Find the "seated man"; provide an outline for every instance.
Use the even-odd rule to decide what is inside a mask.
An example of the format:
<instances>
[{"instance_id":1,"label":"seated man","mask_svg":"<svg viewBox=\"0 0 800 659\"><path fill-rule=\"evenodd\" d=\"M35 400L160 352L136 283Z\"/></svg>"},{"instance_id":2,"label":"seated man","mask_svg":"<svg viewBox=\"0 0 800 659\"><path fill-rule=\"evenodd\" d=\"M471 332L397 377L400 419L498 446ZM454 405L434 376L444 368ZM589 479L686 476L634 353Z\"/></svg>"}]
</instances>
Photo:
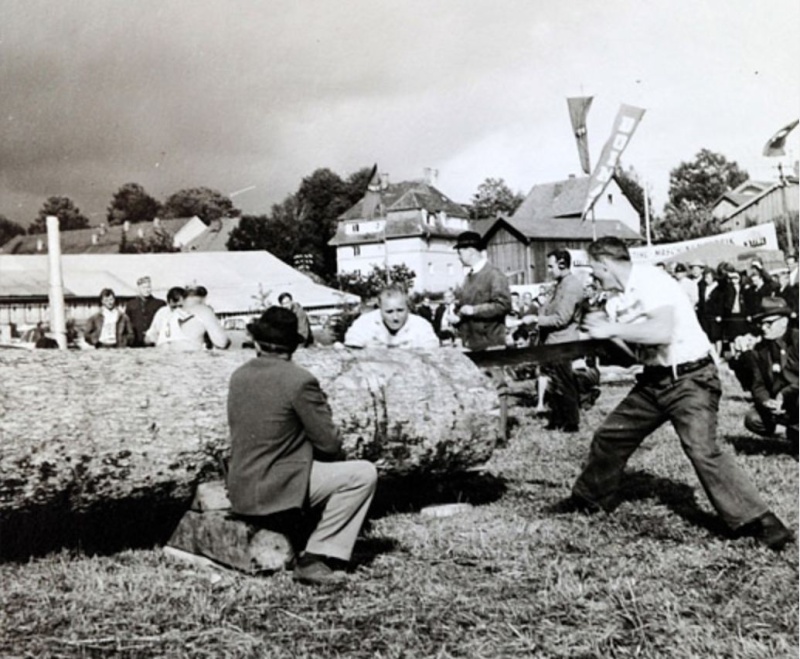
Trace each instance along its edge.
<instances>
[{"instance_id":1,"label":"seated man","mask_svg":"<svg viewBox=\"0 0 800 659\"><path fill-rule=\"evenodd\" d=\"M796 450L798 439L798 330L789 326L791 310L782 298L768 298L763 299L761 304L762 312L752 317L761 327L763 338L753 349L751 354L753 367L750 389L753 395L754 407L745 417L745 427L758 435L769 436L774 434L777 425L785 425L788 439Z\"/></svg>"},{"instance_id":2,"label":"seated man","mask_svg":"<svg viewBox=\"0 0 800 659\"><path fill-rule=\"evenodd\" d=\"M363 348L376 347L392 347L429 349L438 348L440 344L431 324L420 316L409 313L409 304L405 290L397 286L388 286L379 295L379 308L363 314L357 318L346 332L344 344L349 347Z\"/></svg>"},{"instance_id":3,"label":"seated man","mask_svg":"<svg viewBox=\"0 0 800 659\"><path fill-rule=\"evenodd\" d=\"M311 330L309 317L303 307L298 303L294 301L292 295L288 292L284 292L279 295L278 300L279 305L292 311L298 317L298 333L302 339L301 346L308 347L313 344L314 340L313 334Z\"/></svg>"},{"instance_id":4,"label":"seated man","mask_svg":"<svg viewBox=\"0 0 800 659\"><path fill-rule=\"evenodd\" d=\"M228 417L231 435L231 454L227 485L233 512L268 527L271 518L311 508L321 510L321 516L297 561L293 579L307 584L332 584L344 580L344 574L334 572L329 564L331 559L349 562L357 536L373 497L377 478L375 466L369 461L334 461L342 446L341 436L333 423L330 408L316 378L306 370L292 363L291 356L298 345L297 317L289 309L272 306L255 322L248 325L258 356L237 369L231 377L228 401Z\"/></svg>"}]
</instances>

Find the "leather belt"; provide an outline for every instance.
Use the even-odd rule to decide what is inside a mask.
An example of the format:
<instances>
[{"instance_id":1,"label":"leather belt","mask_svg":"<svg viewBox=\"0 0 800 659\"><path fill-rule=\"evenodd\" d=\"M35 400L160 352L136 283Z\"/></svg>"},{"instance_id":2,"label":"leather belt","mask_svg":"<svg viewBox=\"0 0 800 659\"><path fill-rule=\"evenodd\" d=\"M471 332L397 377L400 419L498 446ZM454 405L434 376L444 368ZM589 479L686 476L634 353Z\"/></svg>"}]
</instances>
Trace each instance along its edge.
<instances>
[{"instance_id":1,"label":"leather belt","mask_svg":"<svg viewBox=\"0 0 800 659\"><path fill-rule=\"evenodd\" d=\"M692 361L680 363L675 366L675 375L679 377L715 363L711 356L707 356L700 359ZM643 375L649 379L651 378L656 379L662 377L671 376L673 373L673 368L670 366L662 366L644 366Z\"/></svg>"}]
</instances>

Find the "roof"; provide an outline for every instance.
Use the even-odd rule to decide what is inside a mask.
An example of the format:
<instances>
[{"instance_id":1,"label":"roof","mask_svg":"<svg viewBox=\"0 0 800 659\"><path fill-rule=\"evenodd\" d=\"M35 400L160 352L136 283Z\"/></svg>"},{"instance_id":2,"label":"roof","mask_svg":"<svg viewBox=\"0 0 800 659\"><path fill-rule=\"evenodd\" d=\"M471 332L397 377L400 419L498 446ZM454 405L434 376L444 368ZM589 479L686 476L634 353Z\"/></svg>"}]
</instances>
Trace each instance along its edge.
<instances>
[{"instance_id":1,"label":"roof","mask_svg":"<svg viewBox=\"0 0 800 659\"><path fill-rule=\"evenodd\" d=\"M123 230L123 225L98 226L81 229L60 231L61 254L106 254L119 253ZM47 254L47 233L16 236L0 247L0 253L9 254ZM159 230L173 235L194 218L174 218L176 219L159 220L157 225L152 222L135 223L130 225L128 236L131 240L138 238L140 231L144 239L154 237ZM93 244L92 235L98 236ZM37 249L40 241L43 249Z\"/></svg>"},{"instance_id":2,"label":"roof","mask_svg":"<svg viewBox=\"0 0 800 659\"><path fill-rule=\"evenodd\" d=\"M725 217L723 221L727 222L745 211L752 206L758 203L765 198L784 187L780 182L775 182L758 194L752 195L748 195L746 199ZM787 183L786 187L798 187L798 180L791 177L787 177Z\"/></svg>"},{"instance_id":3,"label":"roof","mask_svg":"<svg viewBox=\"0 0 800 659\"><path fill-rule=\"evenodd\" d=\"M103 287L111 287L120 298L136 295L136 280L143 275L151 275L154 295L163 299L169 288L188 284L203 285L209 290L208 302L219 313L243 313L262 309L261 298L266 297L269 303L276 303L279 293L288 292L304 307L332 307L347 302L358 302L358 297L320 285L266 251L241 252L198 252L131 254L75 254L62 256L62 269L65 293L82 298L95 298ZM47 255L6 255L0 254L0 298L23 294L29 297L47 296ZM23 289L19 283L23 277L30 281L28 288Z\"/></svg>"},{"instance_id":4,"label":"roof","mask_svg":"<svg viewBox=\"0 0 800 659\"><path fill-rule=\"evenodd\" d=\"M378 191L369 191L356 204L339 216L339 220L374 219L396 211L424 209L432 213L443 211L449 216L467 219L469 214L462 206L453 201L433 186L424 181L407 181L395 183L389 183L385 189Z\"/></svg>"},{"instance_id":5,"label":"roof","mask_svg":"<svg viewBox=\"0 0 800 659\"><path fill-rule=\"evenodd\" d=\"M550 218L533 222L519 223L521 226L511 220L498 219L484 235L488 236L503 227L508 228L519 237L523 237L527 240L573 240L592 241L595 237L614 236L627 241L638 241L642 239L640 235L629 228L623 222L616 220L583 220L579 218Z\"/></svg>"},{"instance_id":6,"label":"roof","mask_svg":"<svg viewBox=\"0 0 800 659\"><path fill-rule=\"evenodd\" d=\"M745 203L774 185L774 182L758 181L748 179L734 189L724 192L711 206L717 206L721 201L726 200L731 202L735 207Z\"/></svg>"},{"instance_id":7,"label":"roof","mask_svg":"<svg viewBox=\"0 0 800 659\"><path fill-rule=\"evenodd\" d=\"M590 177L573 178L549 183L534 185L523 202L512 215L510 219L515 226L522 226L529 222L535 222L542 219L581 216L588 193L590 181Z\"/></svg>"},{"instance_id":8,"label":"roof","mask_svg":"<svg viewBox=\"0 0 800 659\"><path fill-rule=\"evenodd\" d=\"M239 226L240 218L223 218L218 222L213 222L197 237L187 242L182 248L183 251L227 251L227 242L232 231Z\"/></svg>"}]
</instances>

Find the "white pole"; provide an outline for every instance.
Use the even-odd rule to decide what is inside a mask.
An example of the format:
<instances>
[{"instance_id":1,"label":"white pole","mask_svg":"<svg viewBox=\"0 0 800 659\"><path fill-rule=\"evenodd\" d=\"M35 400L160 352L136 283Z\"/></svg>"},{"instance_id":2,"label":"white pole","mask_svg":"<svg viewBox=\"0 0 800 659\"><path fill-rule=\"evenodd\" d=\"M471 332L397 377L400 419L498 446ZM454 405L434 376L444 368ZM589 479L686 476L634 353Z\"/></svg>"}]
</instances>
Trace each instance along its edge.
<instances>
[{"instance_id":1,"label":"white pole","mask_svg":"<svg viewBox=\"0 0 800 659\"><path fill-rule=\"evenodd\" d=\"M47 216L46 220L48 243L49 296L50 318L50 324L51 332L58 344L59 348L63 350L67 348L65 306L64 300L59 227L58 216Z\"/></svg>"},{"instance_id":2,"label":"white pole","mask_svg":"<svg viewBox=\"0 0 800 659\"><path fill-rule=\"evenodd\" d=\"M645 221L646 234L646 238L647 246L650 247L651 245L651 225L650 221L649 200L647 186L646 182L644 187L643 185L644 199Z\"/></svg>"}]
</instances>

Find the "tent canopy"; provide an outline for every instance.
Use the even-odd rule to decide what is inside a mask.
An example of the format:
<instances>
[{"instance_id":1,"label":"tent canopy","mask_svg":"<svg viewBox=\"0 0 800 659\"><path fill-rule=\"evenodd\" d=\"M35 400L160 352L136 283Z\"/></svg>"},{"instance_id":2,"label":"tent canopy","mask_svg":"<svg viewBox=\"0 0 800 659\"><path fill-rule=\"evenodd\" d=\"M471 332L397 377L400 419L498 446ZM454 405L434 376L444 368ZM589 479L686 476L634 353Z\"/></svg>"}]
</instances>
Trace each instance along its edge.
<instances>
[{"instance_id":1,"label":"tent canopy","mask_svg":"<svg viewBox=\"0 0 800 659\"><path fill-rule=\"evenodd\" d=\"M101 288L112 288L119 297L136 296L136 281L145 274L151 277L154 295L163 299L170 287L202 284L209 290L208 303L220 314L255 312L270 304L277 304L277 297L284 292L289 292L295 301L307 308L328 308L361 301L357 296L323 286L265 251L209 252L130 254L82 254L62 255L62 271L66 297L92 298L98 296ZM48 264L46 255L0 255L0 297L47 297ZM20 285L22 274L29 285L22 289Z\"/></svg>"}]
</instances>

